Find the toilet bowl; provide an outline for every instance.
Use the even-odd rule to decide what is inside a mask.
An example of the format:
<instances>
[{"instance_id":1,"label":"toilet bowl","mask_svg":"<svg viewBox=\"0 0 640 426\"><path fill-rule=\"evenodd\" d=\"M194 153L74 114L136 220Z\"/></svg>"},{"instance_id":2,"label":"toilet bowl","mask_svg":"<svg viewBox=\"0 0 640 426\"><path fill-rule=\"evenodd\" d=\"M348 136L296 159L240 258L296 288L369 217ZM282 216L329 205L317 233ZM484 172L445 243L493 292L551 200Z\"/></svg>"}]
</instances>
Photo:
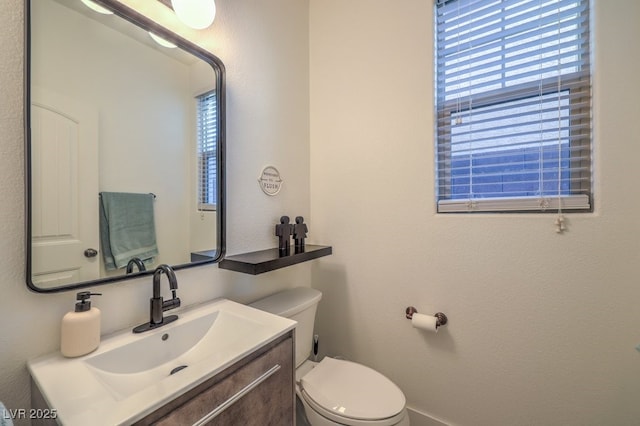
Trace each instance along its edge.
<instances>
[{"instance_id":1,"label":"toilet bowl","mask_svg":"<svg viewBox=\"0 0 640 426\"><path fill-rule=\"evenodd\" d=\"M298 322L296 329L296 393L299 400L303 405L306 417L312 426L331 426L335 425L362 426L409 426L409 420L406 408L406 400L401 390L390 380L375 370L354 362L327 357L318 362L308 360L312 345L313 326L317 307L322 295L315 289L300 287L274 294L251 304L252 307L292 319Z\"/></svg>"},{"instance_id":2,"label":"toilet bowl","mask_svg":"<svg viewBox=\"0 0 640 426\"><path fill-rule=\"evenodd\" d=\"M296 392L305 408L305 413L312 426L343 425L408 426L409 422L405 407L405 398L401 390L390 380L375 370L354 362L326 357L319 363L313 363L312 369L297 380Z\"/></svg>"}]
</instances>

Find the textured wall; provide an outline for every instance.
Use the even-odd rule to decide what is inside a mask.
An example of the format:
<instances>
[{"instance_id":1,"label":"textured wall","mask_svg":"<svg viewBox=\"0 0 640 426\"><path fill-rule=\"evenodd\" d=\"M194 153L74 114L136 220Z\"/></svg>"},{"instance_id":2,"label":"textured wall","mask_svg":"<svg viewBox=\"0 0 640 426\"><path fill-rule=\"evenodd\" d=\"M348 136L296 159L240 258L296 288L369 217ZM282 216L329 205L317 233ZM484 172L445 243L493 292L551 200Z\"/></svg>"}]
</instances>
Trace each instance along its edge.
<instances>
[{"instance_id":1,"label":"textured wall","mask_svg":"<svg viewBox=\"0 0 640 426\"><path fill-rule=\"evenodd\" d=\"M433 130L432 2L419 0L392 2L384 0L311 0L310 21L311 119L311 207L320 239L334 245L334 256L312 268L312 285L325 293L318 314L321 349L371 365L391 377L404 391L411 407L456 425L631 425L640 422L640 353L634 349L640 342L640 289L636 267L640 259L637 183L640 175L635 159L640 153L638 115L640 51L630 40L640 40L640 4L632 0L595 1L595 62L594 103L596 206L594 214L567 214L569 230L561 236L554 232L555 215L436 215L434 203ZM404 317L404 307L414 304L422 312L444 311L451 323L437 335L418 332Z\"/></svg>"},{"instance_id":2,"label":"textured wall","mask_svg":"<svg viewBox=\"0 0 640 426\"><path fill-rule=\"evenodd\" d=\"M200 37L197 41L209 48L225 62L228 74L228 215L228 252L236 253L274 246L273 226L282 214L309 216L309 172L308 51L307 2L279 0L257 5L251 0L218 0L218 18L210 31L189 35ZM10 408L29 408L29 378L26 368L26 360L58 349L60 320L66 311L73 308L74 292L52 295L35 294L27 290L24 275L23 94L23 0L3 0L3 12L0 16L0 198L0 311L2 318L0 329L0 399ZM205 267L177 272L180 287L179 294L185 305L221 297L247 302L282 288L310 284L310 265L300 265L256 277ZM129 327L148 320L148 299L151 293L151 280L146 278L98 288L104 295L93 302L103 313L102 333ZM260 191L256 181L262 165L272 163L279 167L285 179L285 186L279 196L270 199ZM138 0L142 4L149 4L149 0Z\"/></svg>"}]
</instances>

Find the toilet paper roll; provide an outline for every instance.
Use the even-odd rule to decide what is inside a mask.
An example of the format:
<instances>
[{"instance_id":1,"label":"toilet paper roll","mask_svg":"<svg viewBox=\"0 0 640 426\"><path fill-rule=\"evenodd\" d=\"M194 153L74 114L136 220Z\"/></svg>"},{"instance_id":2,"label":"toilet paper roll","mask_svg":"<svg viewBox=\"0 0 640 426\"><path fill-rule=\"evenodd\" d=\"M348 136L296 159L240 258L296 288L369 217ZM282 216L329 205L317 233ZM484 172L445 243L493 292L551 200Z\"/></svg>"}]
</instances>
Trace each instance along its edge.
<instances>
[{"instance_id":1,"label":"toilet paper roll","mask_svg":"<svg viewBox=\"0 0 640 426\"><path fill-rule=\"evenodd\" d=\"M437 332L438 330L437 322L437 318L434 316L416 313L414 313L411 320L412 326L419 329L433 332Z\"/></svg>"}]
</instances>

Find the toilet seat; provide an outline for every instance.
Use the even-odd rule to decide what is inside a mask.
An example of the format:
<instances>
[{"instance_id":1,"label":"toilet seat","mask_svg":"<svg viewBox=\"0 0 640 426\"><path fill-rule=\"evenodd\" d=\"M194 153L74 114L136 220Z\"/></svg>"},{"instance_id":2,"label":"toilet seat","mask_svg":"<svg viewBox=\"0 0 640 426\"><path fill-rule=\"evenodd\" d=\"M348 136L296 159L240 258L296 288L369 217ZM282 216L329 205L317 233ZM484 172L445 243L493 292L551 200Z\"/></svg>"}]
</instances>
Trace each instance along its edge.
<instances>
[{"instance_id":1,"label":"toilet seat","mask_svg":"<svg viewBox=\"0 0 640 426\"><path fill-rule=\"evenodd\" d=\"M326 357L300 379L300 388L302 396L311 407L321 415L337 423L348 425L374 424L378 426L396 425L405 415L405 398L401 390L391 381L380 373L368 367L353 362Z\"/></svg>"}]
</instances>

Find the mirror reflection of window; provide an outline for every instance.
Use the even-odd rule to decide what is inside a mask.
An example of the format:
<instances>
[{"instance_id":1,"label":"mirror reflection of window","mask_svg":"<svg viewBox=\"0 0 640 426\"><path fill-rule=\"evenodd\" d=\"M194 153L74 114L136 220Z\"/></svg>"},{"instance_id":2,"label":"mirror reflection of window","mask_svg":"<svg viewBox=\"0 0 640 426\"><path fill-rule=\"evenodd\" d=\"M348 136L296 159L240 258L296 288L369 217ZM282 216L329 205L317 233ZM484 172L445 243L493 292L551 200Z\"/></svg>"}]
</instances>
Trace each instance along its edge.
<instances>
[{"instance_id":1,"label":"mirror reflection of window","mask_svg":"<svg viewBox=\"0 0 640 426\"><path fill-rule=\"evenodd\" d=\"M217 126L217 98L215 90L207 92L196 97L197 105L197 138L198 172L198 211L215 211L217 203L217 141L218 137Z\"/></svg>"}]
</instances>

